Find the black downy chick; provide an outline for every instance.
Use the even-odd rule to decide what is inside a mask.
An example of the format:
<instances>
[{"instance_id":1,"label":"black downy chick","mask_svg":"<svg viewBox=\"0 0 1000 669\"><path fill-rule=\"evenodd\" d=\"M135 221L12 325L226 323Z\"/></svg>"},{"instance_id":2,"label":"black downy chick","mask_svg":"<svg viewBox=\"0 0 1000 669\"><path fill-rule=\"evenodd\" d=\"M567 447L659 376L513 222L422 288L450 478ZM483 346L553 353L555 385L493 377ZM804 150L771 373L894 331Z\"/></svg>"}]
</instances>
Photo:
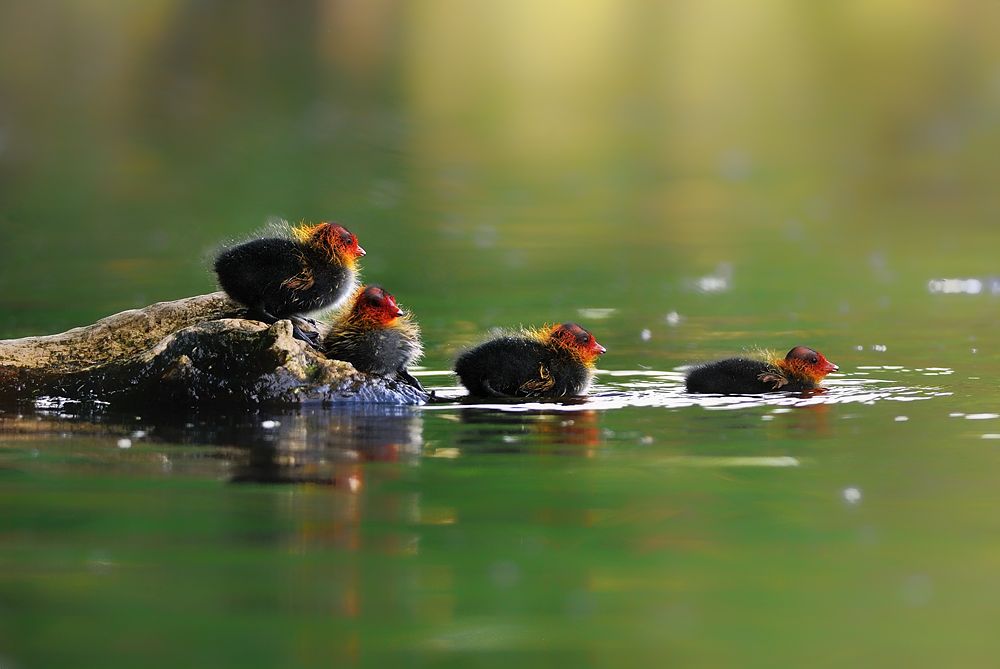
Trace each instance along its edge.
<instances>
[{"instance_id":1,"label":"black downy chick","mask_svg":"<svg viewBox=\"0 0 1000 669\"><path fill-rule=\"evenodd\" d=\"M686 387L689 392L724 394L755 394L782 391L800 392L815 389L826 375L839 369L819 352L804 346L796 346L788 352L784 358L770 357L762 359L732 358L707 363L691 369L686 378Z\"/></svg>"},{"instance_id":2,"label":"black downy chick","mask_svg":"<svg viewBox=\"0 0 1000 669\"><path fill-rule=\"evenodd\" d=\"M410 315L401 309L392 295L379 286L369 285L357 290L351 304L338 314L323 339L321 348L327 357L349 362L359 371L386 376L394 376L418 389L423 390L419 381L408 372L407 367L419 359L422 354L422 348L419 328Z\"/></svg>"},{"instance_id":3,"label":"black downy chick","mask_svg":"<svg viewBox=\"0 0 1000 669\"><path fill-rule=\"evenodd\" d=\"M593 375L593 368L597 357L606 351L587 330L574 323L564 323L535 330L527 330L515 335L505 335L488 340L460 355L455 362L455 372L471 395L483 397L553 397L578 396L585 393Z\"/></svg>"},{"instance_id":4,"label":"black downy chick","mask_svg":"<svg viewBox=\"0 0 1000 669\"><path fill-rule=\"evenodd\" d=\"M322 309L334 306L352 293L357 284L356 260L366 253L358 244L358 237L337 223L321 223L314 225L301 225L287 228L287 236L258 238L224 250L216 258L214 266L220 286L232 299L247 307L247 318L270 324L285 318L292 319L294 336L315 346L318 335L307 335L298 326L303 322L297 317Z\"/></svg>"}]
</instances>

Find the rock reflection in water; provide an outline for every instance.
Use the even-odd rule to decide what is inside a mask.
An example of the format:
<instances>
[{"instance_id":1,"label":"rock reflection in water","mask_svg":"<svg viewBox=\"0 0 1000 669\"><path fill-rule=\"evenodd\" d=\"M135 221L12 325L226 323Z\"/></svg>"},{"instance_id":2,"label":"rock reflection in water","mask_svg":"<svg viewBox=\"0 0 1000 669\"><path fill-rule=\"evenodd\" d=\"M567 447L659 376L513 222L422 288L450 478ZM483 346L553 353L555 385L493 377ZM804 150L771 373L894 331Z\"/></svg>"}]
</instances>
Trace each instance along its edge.
<instances>
[{"instance_id":1,"label":"rock reflection in water","mask_svg":"<svg viewBox=\"0 0 1000 669\"><path fill-rule=\"evenodd\" d=\"M288 483L305 482L341 486L356 492L362 485L362 470L357 464L367 461L397 462L417 459L421 453L423 428L421 415L408 408L373 406L342 411L325 409L318 409L261 422L240 439L238 445L250 447L248 460L231 479L235 482Z\"/></svg>"},{"instance_id":2,"label":"rock reflection in water","mask_svg":"<svg viewBox=\"0 0 1000 669\"><path fill-rule=\"evenodd\" d=\"M38 442L53 459L71 454L79 463L106 470L110 467L144 468L167 474L218 475L235 482L286 483L303 482L343 486L357 490L361 484L359 464L369 461L392 462L417 462L423 444L423 417L410 407L376 406L329 409L315 408L292 413L263 415L148 412L142 416L105 411L64 401L54 408L39 408L30 413L16 414L0 412L0 437L13 448L23 448L23 442ZM68 444L68 449L52 449L52 441Z\"/></svg>"}]
</instances>

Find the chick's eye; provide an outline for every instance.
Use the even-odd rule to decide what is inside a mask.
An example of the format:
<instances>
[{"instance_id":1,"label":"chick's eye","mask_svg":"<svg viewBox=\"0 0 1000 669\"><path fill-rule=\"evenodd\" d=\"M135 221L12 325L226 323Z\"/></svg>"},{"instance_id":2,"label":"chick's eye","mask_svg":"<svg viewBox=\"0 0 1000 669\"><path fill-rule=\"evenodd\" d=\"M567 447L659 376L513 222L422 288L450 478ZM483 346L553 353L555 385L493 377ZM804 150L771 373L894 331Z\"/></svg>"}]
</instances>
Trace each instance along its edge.
<instances>
[{"instance_id":1,"label":"chick's eye","mask_svg":"<svg viewBox=\"0 0 1000 669\"><path fill-rule=\"evenodd\" d=\"M812 364L814 364L818 363L818 358L815 356L813 356L809 358L809 362Z\"/></svg>"}]
</instances>

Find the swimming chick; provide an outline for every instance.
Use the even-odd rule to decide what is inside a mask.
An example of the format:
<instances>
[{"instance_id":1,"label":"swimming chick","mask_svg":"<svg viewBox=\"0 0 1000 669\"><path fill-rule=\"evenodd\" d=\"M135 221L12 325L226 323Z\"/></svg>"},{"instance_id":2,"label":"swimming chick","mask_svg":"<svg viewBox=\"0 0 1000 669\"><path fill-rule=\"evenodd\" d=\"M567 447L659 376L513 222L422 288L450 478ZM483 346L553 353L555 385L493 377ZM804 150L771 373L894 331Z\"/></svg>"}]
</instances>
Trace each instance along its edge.
<instances>
[{"instance_id":1,"label":"swimming chick","mask_svg":"<svg viewBox=\"0 0 1000 669\"><path fill-rule=\"evenodd\" d=\"M527 330L515 335L504 335L488 340L461 354L456 361L454 370L470 394L477 396L510 397L552 397L575 396L584 394L593 376L593 368L597 357L606 351L587 330L574 323L565 323L536 330Z\"/></svg>"},{"instance_id":2,"label":"swimming chick","mask_svg":"<svg viewBox=\"0 0 1000 669\"><path fill-rule=\"evenodd\" d=\"M336 316L320 347L329 358L350 362L357 370L379 375L394 376L418 389L423 390L420 382L408 372L407 367L421 357L422 351L419 329L412 317L401 309L392 295L379 286L369 285L356 290L350 305Z\"/></svg>"},{"instance_id":3,"label":"swimming chick","mask_svg":"<svg viewBox=\"0 0 1000 669\"><path fill-rule=\"evenodd\" d=\"M840 368L826 359L821 353L804 346L796 346L783 358L758 359L742 358L731 358L703 364L691 370L685 379L688 392L724 394L754 394L781 391L802 391L815 389L828 373L836 371Z\"/></svg>"},{"instance_id":4,"label":"swimming chick","mask_svg":"<svg viewBox=\"0 0 1000 669\"><path fill-rule=\"evenodd\" d=\"M351 294L357 283L356 260L365 254L355 235L339 224L326 222L313 225L285 226L278 231L279 236L259 238L225 249L216 258L214 266L220 286L232 299L247 307L247 318L270 324L285 318L292 318L294 336L315 345L318 335L307 335L300 329L301 315L334 306Z\"/></svg>"}]
</instances>

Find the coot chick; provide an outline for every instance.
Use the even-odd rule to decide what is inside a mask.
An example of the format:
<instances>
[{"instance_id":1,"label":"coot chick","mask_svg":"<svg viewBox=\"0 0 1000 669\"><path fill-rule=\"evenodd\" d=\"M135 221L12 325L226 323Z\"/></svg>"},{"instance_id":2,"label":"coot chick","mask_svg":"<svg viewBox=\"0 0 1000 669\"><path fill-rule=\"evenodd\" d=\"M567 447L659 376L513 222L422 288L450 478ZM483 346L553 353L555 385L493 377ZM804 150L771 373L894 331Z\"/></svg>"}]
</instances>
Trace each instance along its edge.
<instances>
[{"instance_id":1,"label":"coot chick","mask_svg":"<svg viewBox=\"0 0 1000 669\"><path fill-rule=\"evenodd\" d=\"M358 244L357 237L339 224L326 222L314 225L284 226L276 231L278 236L259 238L225 249L217 256L214 266L220 286L232 299L247 307L247 318L270 324L285 318L292 318L294 336L315 345L317 336L306 335L299 327L301 321L298 316L336 305L353 291L357 284L356 260L366 253Z\"/></svg>"},{"instance_id":2,"label":"coot chick","mask_svg":"<svg viewBox=\"0 0 1000 669\"><path fill-rule=\"evenodd\" d=\"M821 353L804 346L796 346L783 358L756 359L744 358L731 358L703 364L690 371L686 379L686 387L689 392L724 394L755 394L779 391L803 391L815 389L827 373L839 370L838 366L827 360Z\"/></svg>"},{"instance_id":3,"label":"coot chick","mask_svg":"<svg viewBox=\"0 0 1000 669\"><path fill-rule=\"evenodd\" d=\"M574 323L565 323L527 331L512 335L503 335L487 341L460 355L455 362L455 372L471 395L478 396L503 397L557 397L582 395L590 383L596 358L606 351L587 330Z\"/></svg>"},{"instance_id":4,"label":"coot chick","mask_svg":"<svg viewBox=\"0 0 1000 669\"><path fill-rule=\"evenodd\" d=\"M423 390L420 382L407 371L407 367L423 355L419 328L410 315L401 309L392 295L379 286L371 285L358 289L349 307L336 316L320 347L329 358L350 362L359 371L380 375L394 376L418 389Z\"/></svg>"}]
</instances>

